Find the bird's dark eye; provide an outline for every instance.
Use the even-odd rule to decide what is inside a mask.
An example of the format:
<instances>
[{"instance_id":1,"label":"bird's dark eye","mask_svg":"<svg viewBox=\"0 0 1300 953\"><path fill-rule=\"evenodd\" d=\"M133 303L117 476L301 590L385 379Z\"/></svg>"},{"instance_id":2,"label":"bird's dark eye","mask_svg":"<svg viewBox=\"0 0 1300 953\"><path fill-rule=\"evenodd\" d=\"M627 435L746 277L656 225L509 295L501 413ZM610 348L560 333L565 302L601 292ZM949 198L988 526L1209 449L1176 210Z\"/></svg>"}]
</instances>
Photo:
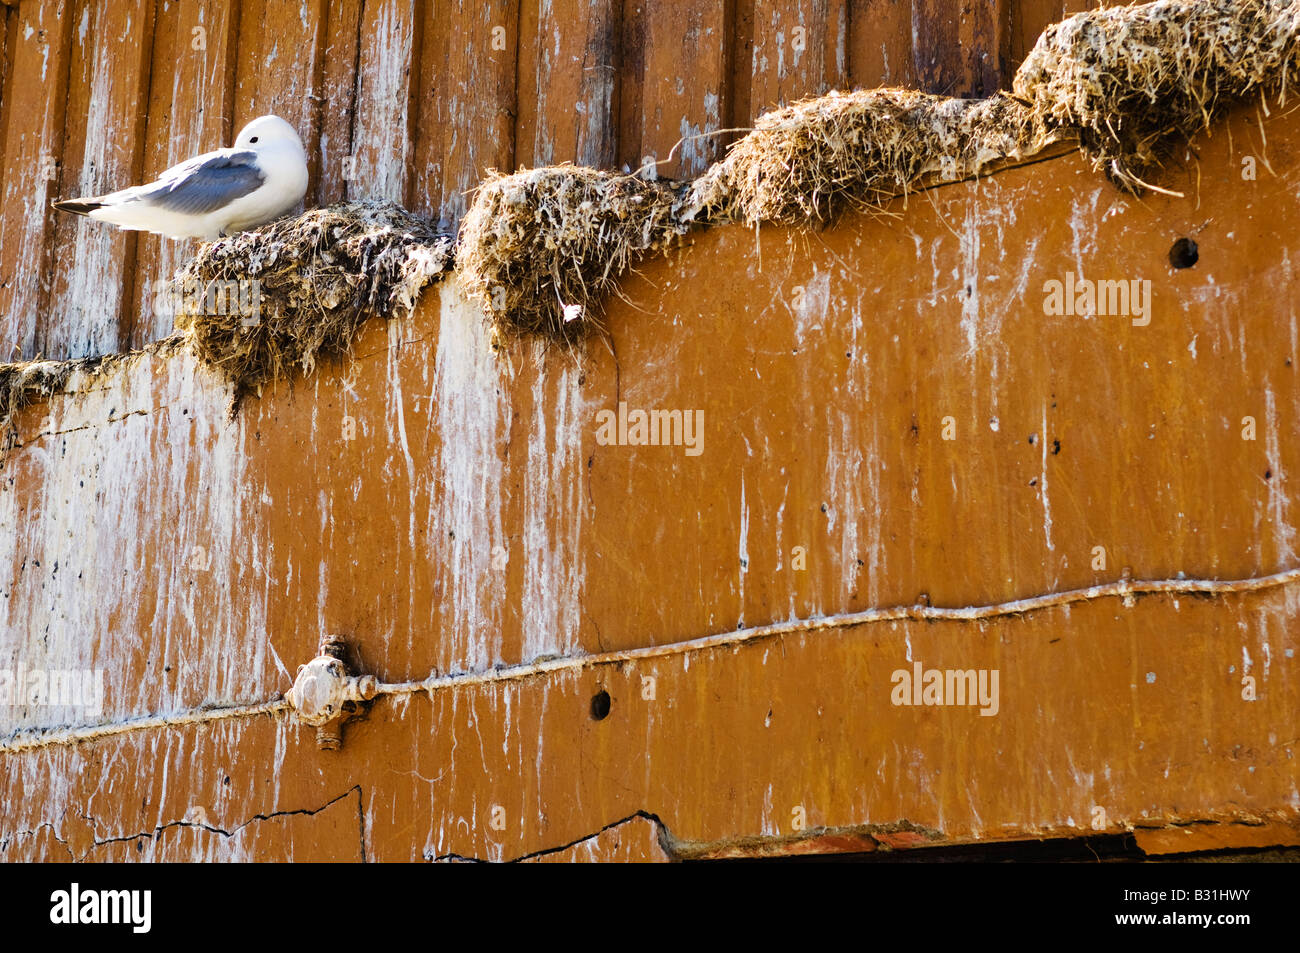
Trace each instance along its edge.
<instances>
[{"instance_id":1,"label":"bird's dark eye","mask_svg":"<svg viewBox=\"0 0 1300 953\"><path fill-rule=\"evenodd\" d=\"M255 143L257 143L259 137L255 136L254 136L250 138L250 144Z\"/></svg>"}]
</instances>

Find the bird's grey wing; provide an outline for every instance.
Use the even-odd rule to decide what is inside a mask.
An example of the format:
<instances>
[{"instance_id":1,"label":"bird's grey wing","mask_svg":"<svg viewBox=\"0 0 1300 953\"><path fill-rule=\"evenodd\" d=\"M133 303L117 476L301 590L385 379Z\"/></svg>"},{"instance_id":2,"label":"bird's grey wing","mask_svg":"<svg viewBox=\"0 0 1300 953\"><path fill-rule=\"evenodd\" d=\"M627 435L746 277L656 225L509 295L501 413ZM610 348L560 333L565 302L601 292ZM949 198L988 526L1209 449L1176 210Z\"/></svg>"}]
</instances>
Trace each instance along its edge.
<instances>
[{"instance_id":1,"label":"bird's grey wing","mask_svg":"<svg viewBox=\"0 0 1300 953\"><path fill-rule=\"evenodd\" d=\"M155 185L142 187L134 197L155 207L176 213L202 215L217 210L258 189L265 181L265 175L256 165L257 154L250 150L238 150L198 158L182 164L171 170Z\"/></svg>"}]
</instances>

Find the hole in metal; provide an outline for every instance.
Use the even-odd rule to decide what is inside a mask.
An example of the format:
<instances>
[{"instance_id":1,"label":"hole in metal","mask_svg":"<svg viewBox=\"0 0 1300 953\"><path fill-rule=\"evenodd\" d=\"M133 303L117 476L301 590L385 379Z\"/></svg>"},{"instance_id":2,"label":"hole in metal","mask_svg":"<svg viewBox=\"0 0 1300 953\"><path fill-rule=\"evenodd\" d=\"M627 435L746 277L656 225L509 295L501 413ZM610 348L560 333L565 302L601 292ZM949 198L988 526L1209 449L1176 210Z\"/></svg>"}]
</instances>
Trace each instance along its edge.
<instances>
[{"instance_id":1,"label":"hole in metal","mask_svg":"<svg viewBox=\"0 0 1300 953\"><path fill-rule=\"evenodd\" d=\"M1172 267L1176 269L1183 269L1191 267L1197 263L1199 256L1197 243L1189 238L1180 238L1174 243L1169 252L1169 260Z\"/></svg>"}]
</instances>

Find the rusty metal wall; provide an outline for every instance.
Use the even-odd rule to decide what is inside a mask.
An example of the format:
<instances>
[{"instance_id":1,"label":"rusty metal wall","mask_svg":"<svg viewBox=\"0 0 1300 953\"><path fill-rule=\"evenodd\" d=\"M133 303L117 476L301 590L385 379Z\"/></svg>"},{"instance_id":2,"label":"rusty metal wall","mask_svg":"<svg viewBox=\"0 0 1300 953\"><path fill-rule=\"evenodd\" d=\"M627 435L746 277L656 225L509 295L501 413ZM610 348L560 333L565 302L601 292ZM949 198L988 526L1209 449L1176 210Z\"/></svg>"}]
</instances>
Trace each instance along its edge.
<instances>
[{"instance_id":1,"label":"rusty metal wall","mask_svg":"<svg viewBox=\"0 0 1300 953\"><path fill-rule=\"evenodd\" d=\"M1297 843L1300 583L1218 594L1070 596L1028 613L1005 603L1129 579L1250 580L1298 566L1295 475L1300 467L1294 264L1300 257L1296 113L1250 105L1197 141L1157 182L1186 196L1124 197L1073 152L912 195L879 215L850 214L825 230L713 228L628 278L608 314L609 337L580 356L527 340L494 357L479 312L448 282L428 291L409 320L368 323L351 360L246 401L232 421L222 383L183 355L149 355L21 414L18 445L0 470L0 665L105 671L104 721L272 699L328 632L347 636L361 670L391 681L655 646L660 654L379 699L338 751L317 751L314 732L270 714L133 731L81 744L0 753L0 856L11 858L671 858L1130 834L1151 853ZM1001 672L998 710L896 704L894 674L914 667ZM681 642L796 619L922 604L995 608L981 620L888 619L695 649ZM602 442L599 416L620 405L701 413L701 450ZM1149 280L1146 314L1066 315L1047 307L1047 281ZM88 716L37 707L10 709L8 728L40 728ZM1167 252L1183 236L1200 244L1196 267L1173 268ZM594 719L592 700L607 692L608 716Z\"/></svg>"},{"instance_id":2,"label":"rusty metal wall","mask_svg":"<svg viewBox=\"0 0 1300 953\"><path fill-rule=\"evenodd\" d=\"M735 133L698 136L743 126L771 106L838 87L902 84L955 95L983 95L1004 84L1041 29L1084 0L698 0L474 0L7 0L0 8L0 360L78 357L138 347L169 332L168 318L150 306L153 282L169 277L194 246L54 214L51 199L101 193L149 179L181 159L228 143L245 121L268 111L284 116L300 130L310 159L309 205L360 197L389 197L454 229L483 172L569 161L609 168L638 167L646 156L664 161L662 175L691 177L717 158Z\"/></svg>"}]
</instances>

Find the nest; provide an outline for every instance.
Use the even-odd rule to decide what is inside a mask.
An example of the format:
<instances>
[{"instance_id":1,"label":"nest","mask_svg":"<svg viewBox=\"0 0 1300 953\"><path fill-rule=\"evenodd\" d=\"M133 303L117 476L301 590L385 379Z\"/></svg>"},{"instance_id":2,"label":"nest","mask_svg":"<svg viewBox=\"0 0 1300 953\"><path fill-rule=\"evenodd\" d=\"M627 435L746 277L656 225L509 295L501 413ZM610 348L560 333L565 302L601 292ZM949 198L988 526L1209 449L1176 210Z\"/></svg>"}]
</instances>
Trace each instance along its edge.
<instances>
[{"instance_id":1,"label":"nest","mask_svg":"<svg viewBox=\"0 0 1300 953\"><path fill-rule=\"evenodd\" d=\"M1014 89L1049 125L1077 130L1083 149L1116 183L1131 191L1141 191L1143 171L1159 165L1172 141L1203 131L1221 108L1255 90L1276 86L1285 91L1287 74L1296 56L1296 37L1300 27L1300 4L1292 0L1165 0L1145 5L1096 10L1078 14L1047 28L1016 74Z\"/></svg>"},{"instance_id":2,"label":"nest","mask_svg":"<svg viewBox=\"0 0 1300 953\"><path fill-rule=\"evenodd\" d=\"M1300 32L1300 0L1163 0L1143 5L1102 9L1074 16L1047 29L1016 75L1013 91L981 100L954 99L901 89L835 92L769 112L711 168L687 186L670 187L567 165L488 179L466 218L459 257L463 281L497 327L564 337L585 327L573 318L594 306L629 264L695 225L732 221L802 225L829 221L844 206L870 210L922 186L979 176L995 163L1026 159L1057 140L1074 139L1121 187L1140 192L1142 170L1157 164L1170 141L1203 131L1221 108L1259 88L1285 88Z\"/></svg>"},{"instance_id":3,"label":"nest","mask_svg":"<svg viewBox=\"0 0 1300 953\"><path fill-rule=\"evenodd\" d=\"M202 246L195 258L178 273L170 288L177 328L198 359L219 372L233 385L235 402L297 368L309 375L319 357L345 355L361 324L371 316L400 316L409 313L421 288L452 267L452 238L437 233L430 224L391 203L367 202L314 210Z\"/></svg>"},{"instance_id":4,"label":"nest","mask_svg":"<svg viewBox=\"0 0 1300 953\"><path fill-rule=\"evenodd\" d=\"M52 395L62 391L72 373L80 362L68 361L37 361L0 364L0 449L10 449L16 440L14 420L18 412L29 404L47 399Z\"/></svg>"},{"instance_id":5,"label":"nest","mask_svg":"<svg viewBox=\"0 0 1300 953\"><path fill-rule=\"evenodd\" d=\"M462 225L457 261L463 290L482 304L496 334L540 333L557 340L571 340L599 323L598 307L602 296L614 287L620 274L644 255L665 248L690 227L675 214L682 187L570 165L563 165L503 175L493 171L479 189Z\"/></svg>"},{"instance_id":6,"label":"nest","mask_svg":"<svg viewBox=\"0 0 1300 953\"><path fill-rule=\"evenodd\" d=\"M134 351L124 354L112 354L62 361L37 360L0 364L0 455L15 446L17 441L16 417L24 407L47 400L53 395L65 392L76 376L87 378L108 374L130 361L148 353L168 355L179 346L179 338L174 336L150 344L140 351Z\"/></svg>"},{"instance_id":7,"label":"nest","mask_svg":"<svg viewBox=\"0 0 1300 953\"><path fill-rule=\"evenodd\" d=\"M695 181L684 204L686 216L712 219L795 224L829 220L842 205L874 209L925 180L953 181L978 175L992 162L1029 156L1052 140L1033 110L1003 94L984 100L962 100L896 88L849 92L834 92L762 115L753 131L734 144L726 157Z\"/></svg>"}]
</instances>

